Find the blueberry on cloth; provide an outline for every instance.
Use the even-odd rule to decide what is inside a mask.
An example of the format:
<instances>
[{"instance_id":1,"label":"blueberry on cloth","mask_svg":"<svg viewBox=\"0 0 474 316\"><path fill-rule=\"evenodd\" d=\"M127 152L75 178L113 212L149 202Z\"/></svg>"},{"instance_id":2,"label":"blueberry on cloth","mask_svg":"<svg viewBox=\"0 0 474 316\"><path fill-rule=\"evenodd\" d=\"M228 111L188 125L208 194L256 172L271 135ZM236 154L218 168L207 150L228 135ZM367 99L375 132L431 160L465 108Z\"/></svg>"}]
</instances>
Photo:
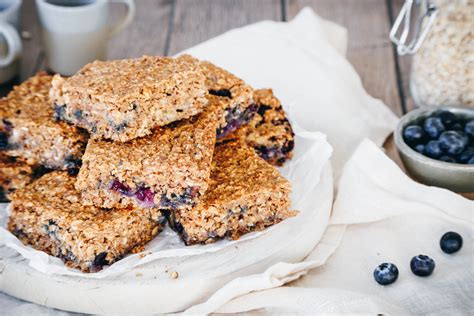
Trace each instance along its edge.
<instances>
[{"instance_id":1,"label":"blueberry on cloth","mask_svg":"<svg viewBox=\"0 0 474 316\"><path fill-rule=\"evenodd\" d=\"M459 234L455 232L447 232L441 237L440 242L440 246L443 252L450 254L454 253L458 251L462 248L463 242L462 236Z\"/></svg>"},{"instance_id":2,"label":"blueberry on cloth","mask_svg":"<svg viewBox=\"0 0 474 316\"><path fill-rule=\"evenodd\" d=\"M416 275L421 277L425 277L431 275L435 267L435 263L433 259L428 256L424 255L420 255L413 257L410 262L410 267L412 272Z\"/></svg>"},{"instance_id":3,"label":"blueberry on cloth","mask_svg":"<svg viewBox=\"0 0 474 316\"><path fill-rule=\"evenodd\" d=\"M427 134L432 138L434 139L438 138L440 134L446 130L446 129L440 118L436 117L430 117L425 120L424 125L424 129Z\"/></svg>"},{"instance_id":4,"label":"blueberry on cloth","mask_svg":"<svg viewBox=\"0 0 474 316\"><path fill-rule=\"evenodd\" d=\"M410 125L405 128L403 132L403 136L405 141L409 144L416 144L421 142L425 137L425 133L423 129L420 126L416 125Z\"/></svg>"},{"instance_id":5,"label":"blueberry on cloth","mask_svg":"<svg viewBox=\"0 0 474 316\"><path fill-rule=\"evenodd\" d=\"M447 131L443 132L439 138L439 145L442 150L447 153L452 155L456 155L461 153L465 148L468 142L467 137L463 134L459 132L455 131Z\"/></svg>"},{"instance_id":6,"label":"blueberry on cloth","mask_svg":"<svg viewBox=\"0 0 474 316\"><path fill-rule=\"evenodd\" d=\"M399 273L398 269L396 265L392 263L382 263L374 270L373 275L376 282L382 285L388 285L393 283L397 280Z\"/></svg>"},{"instance_id":7,"label":"blueberry on cloth","mask_svg":"<svg viewBox=\"0 0 474 316\"><path fill-rule=\"evenodd\" d=\"M465 126L464 131L467 135L473 138L474 138L474 119L469 121L468 121Z\"/></svg>"},{"instance_id":8,"label":"blueberry on cloth","mask_svg":"<svg viewBox=\"0 0 474 316\"><path fill-rule=\"evenodd\" d=\"M438 141L433 140L429 142L425 145L425 147L424 154L429 157L434 158L439 158L443 153L440 146L440 142Z\"/></svg>"},{"instance_id":9,"label":"blueberry on cloth","mask_svg":"<svg viewBox=\"0 0 474 316\"><path fill-rule=\"evenodd\" d=\"M441 122L446 126L447 126L455 122L456 118L456 115L453 113L449 111L443 110L441 110L437 112L434 115L441 119Z\"/></svg>"}]
</instances>

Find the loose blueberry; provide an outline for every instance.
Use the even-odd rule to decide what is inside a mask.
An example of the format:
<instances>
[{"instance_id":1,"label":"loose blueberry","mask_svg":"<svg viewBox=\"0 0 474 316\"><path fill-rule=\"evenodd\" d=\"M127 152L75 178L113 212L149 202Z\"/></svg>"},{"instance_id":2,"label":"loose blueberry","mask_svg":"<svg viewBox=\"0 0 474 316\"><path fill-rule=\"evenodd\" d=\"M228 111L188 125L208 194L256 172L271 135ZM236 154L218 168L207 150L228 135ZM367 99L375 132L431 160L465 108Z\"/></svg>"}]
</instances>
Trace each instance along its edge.
<instances>
[{"instance_id":1,"label":"loose blueberry","mask_svg":"<svg viewBox=\"0 0 474 316\"><path fill-rule=\"evenodd\" d=\"M423 129L420 126L416 125L411 125L406 127L403 133L404 140L409 144L416 144L421 142L426 138L425 133Z\"/></svg>"},{"instance_id":2,"label":"loose blueberry","mask_svg":"<svg viewBox=\"0 0 474 316\"><path fill-rule=\"evenodd\" d=\"M441 238L440 242L440 246L443 252L450 254L454 253L458 251L462 248L463 242L462 236L459 234L455 232L446 232Z\"/></svg>"},{"instance_id":3,"label":"loose blueberry","mask_svg":"<svg viewBox=\"0 0 474 316\"><path fill-rule=\"evenodd\" d=\"M469 121L468 121L465 126L464 131L466 134L472 138L474 138L474 119Z\"/></svg>"},{"instance_id":4,"label":"loose blueberry","mask_svg":"<svg viewBox=\"0 0 474 316\"><path fill-rule=\"evenodd\" d=\"M435 117L436 115L446 127L447 126L455 122L456 118L456 115L450 111L442 110L435 113Z\"/></svg>"},{"instance_id":5,"label":"loose blueberry","mask_svg":"<svg viewBox=\"0 0 474 316\"><path fill-rule=\"evenodd\" d=\"M416 275L418 276L425 277L431 275L435 267L435 263L433 259L432 260L429 256L423 255L419 255L412 258L410 264L411 271Z\"/></svg>"},{"instance_id":6,"label":"loose blueberry","mask_svg":"<svg viewBox=\"0 0 474 316\"><path fill-rule=\"evenodd\" d=\"M424 129L427 134L432 138L434 139L438 138L440 134L446 130L446 129L440 118L436 117L430 117L425 120L424 125Z\"/></svg>"},{"instance_id":7,"label":"loose blueberry","mask_svg":"<svg viewBox=\"0 0 474 316\"><path fill-rule=\"evenodd\" d=\"M423 153L425 149L425 145L421 144L417 144L419 145L416 145L414 149L418 152L422 154L423 154Z\"/></svg>"},{"instance_id":8,"label":"loose blueberry","mask_svg":"<svg viewBox=\"0 0 474 316\"><path fill-rule=\"evenodd\" d=\"M439 158L443 153L440 147L440 145L439 141L431 140L433 141L430 141L425 145L424 154L429 157L434 158Z\"/></svg>"},{"instance_id":9,"label":"loose blueberry","mask_svg":"<svg viewBox=\"0 0 474 316\"><path fill-rule=\"evenodd\" d=\"M7 149L8 145L8 135L9 134L0 132L0 150L4 150Z\"/></svg>"},{"instance_id":10,"label":"loose blueberry","mask_svg":"<svg viewBox=\"0 0 474 316\"><path fill-rule=\"evenodd\" d=\"M393 283L397 280L399 273L398 269L396 265L391 263L382 263L374 270L373 275L376 282L382 285L388 285Z\"/></svg>"},{"instance_id":11,"label":"loose blueberry","mask_svg":"<svg viewBox=\"0 0 474 316\"><path fill-rule=\"evenodd\" d=\"M466 163L472 158L474 158L474 147L467 147L458 157L458 161L461 163Z\"/></svg>"},{"instance_id":12,"label":"loose blueberry","mask_svg":"<svg viewBox=\"0 0 474 316\"><path fill-rule=\"evenodd\" d=\"M461 153L464 149L467 144L467 137L462 133L455 131L447 131L443 132L439 138L439 145L442 150L447 153L451 155L457 155Z\"/></svg>"}]
</instances>

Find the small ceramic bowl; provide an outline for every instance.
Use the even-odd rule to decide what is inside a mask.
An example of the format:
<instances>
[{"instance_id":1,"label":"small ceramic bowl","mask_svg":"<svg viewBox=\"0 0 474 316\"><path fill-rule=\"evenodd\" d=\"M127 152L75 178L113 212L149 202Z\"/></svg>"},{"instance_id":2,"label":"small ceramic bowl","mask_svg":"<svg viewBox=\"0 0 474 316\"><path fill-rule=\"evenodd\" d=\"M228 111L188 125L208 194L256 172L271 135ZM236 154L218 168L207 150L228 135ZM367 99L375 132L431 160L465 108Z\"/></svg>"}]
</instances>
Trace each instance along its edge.
<instances>
[{"instance_id":1,"label":"small ceramic bowl","mask_svg":"<svg viewBox=\"0 0 474 316\"><path fill-rule=\"evenodd\" d=\"M474 165L451 163L436 160L425 156L417 152L406 144L403 138L403 131L407 125L419 123L434 112L441 110L446 110L452 112L458 116L474 119L474 108L448 107L441 107L443 108L423 109L417 109L410 112L402 117L394 133L395 144L406 169L415 179L425 184L445 188L457 192L474 192Z\"/></svg>"}]
</instances>

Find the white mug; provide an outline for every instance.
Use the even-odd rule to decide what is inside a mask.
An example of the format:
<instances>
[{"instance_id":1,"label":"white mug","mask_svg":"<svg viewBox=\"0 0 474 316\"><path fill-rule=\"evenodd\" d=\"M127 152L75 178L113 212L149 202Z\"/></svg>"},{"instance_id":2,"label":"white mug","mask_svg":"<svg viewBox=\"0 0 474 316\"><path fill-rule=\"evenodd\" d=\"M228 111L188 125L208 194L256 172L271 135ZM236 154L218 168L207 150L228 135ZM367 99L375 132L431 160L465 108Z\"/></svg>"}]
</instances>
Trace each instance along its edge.
<instances>
[{"instance_id":1,"label":"white mug","mask_svg":"<svg viewBox=\"0 0 474 316\"><path fill-rule=\"evenodd\" d=\"M42 33L43 45L46 53L47 65L50 70L67 76L72 75L84 65L95 60L105 60L107 53L107 44L110 37L119 32L131 22L135 14L135 5L133 0L36 0L37 6L42 27ZM110 26L108 22L110 3L122 3L127 5L128 12L116 26Z\"/></svg>"},{"instance_id":2,"label":"white mug","mask_svg":"<svg viewBox=\"0 0 474 316\"><path fill-rule=\"evenodd\" d=\"M15 77L19 70L19 59L22 49L22 44L19 33L20 25L20 10L22 2L21 0L0 0L0 84L8 81Z\"/></svg>"}]
</instances>

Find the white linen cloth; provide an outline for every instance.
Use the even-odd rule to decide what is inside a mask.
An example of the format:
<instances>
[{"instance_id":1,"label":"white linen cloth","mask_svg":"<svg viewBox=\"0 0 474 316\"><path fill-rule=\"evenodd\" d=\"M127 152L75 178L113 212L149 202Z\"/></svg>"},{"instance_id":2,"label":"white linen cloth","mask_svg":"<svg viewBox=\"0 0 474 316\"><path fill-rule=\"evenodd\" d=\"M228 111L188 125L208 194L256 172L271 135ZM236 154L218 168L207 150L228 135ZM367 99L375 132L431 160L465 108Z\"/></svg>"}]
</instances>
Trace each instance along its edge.
<instances>
[{"instance_id":1,"label":"white linen cloth","mask_svg":"<svg viewBox=\"0 0 474 316\"><path fill-rule=\"evenodd\" d=\"M304 262L295 264L280 264L269 268L265 273L236 279L214 294L207 302L190 308L187 312L200 314L213 312L230 313L258 310L255 314L287 313L302 314L317 313L448 314L465 315L474 313L474 230L474 202L447 190L423 185L413 181L373 143L367 140L360 145L346 166L339 184L339 192L333 208L331 223L322 240ZM376 266L383 262L396 263L401 275L394 284L383 287L374 282L372 274ZM410 270L409 263L412 257L419 254L427 254L435 260L436 267L432 276L425 278L415 276ZM463 236L464 246L458 253L450 255L442 253L439 244L440 237L447 231L456 231ZM290 279L295 279L306 272L305 276L285 286L276 288Z\"/></svg>"}]
</instances>

